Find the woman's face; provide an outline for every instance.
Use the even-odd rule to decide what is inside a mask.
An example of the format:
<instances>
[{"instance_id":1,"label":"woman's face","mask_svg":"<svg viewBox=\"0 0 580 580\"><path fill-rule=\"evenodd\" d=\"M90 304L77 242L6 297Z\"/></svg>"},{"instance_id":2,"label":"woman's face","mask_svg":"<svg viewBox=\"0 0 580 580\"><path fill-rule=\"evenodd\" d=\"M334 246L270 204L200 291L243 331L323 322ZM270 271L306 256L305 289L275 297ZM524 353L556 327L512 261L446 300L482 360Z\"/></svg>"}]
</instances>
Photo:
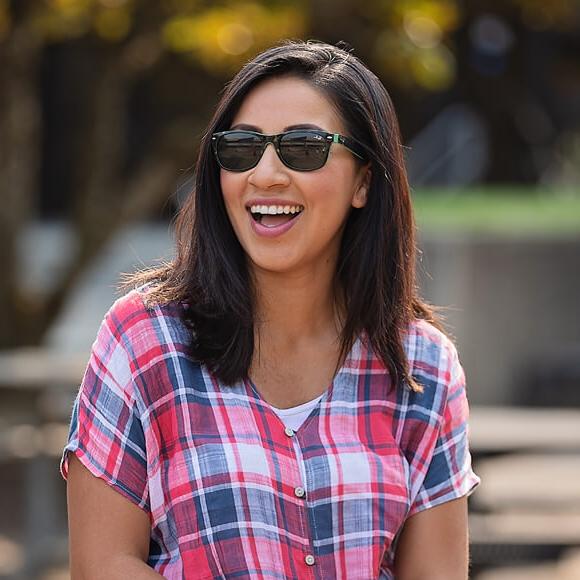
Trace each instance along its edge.
<instances>
[{"instance_id":1,"label":"woman's face","mask_svg":"<svg viewBox=\"0 0 580 580\"><path fill-rule=\"evenodd\" d=\"M282 163L272 145L268 145L256 168L237 173L221 169L220 182L228 215L236 234L254 269L280 273L312 273L326 267L335 268L344 224L351 209L362 207L365 203L370 171L357 162L351 151L339 144L332 144L326 164L318 170L303 172L290 169ZM345 126L329 99L309 83L295 77L270 78L255 87L246 97L234 119L230 128L250 130L266 134L277 134L292 129L314 128L345 135ZM251 211L263 206L287 209L290 213L259 218ZM298 211L298 215L292 218L293 212Z\"/></svg>"}]
</instances>

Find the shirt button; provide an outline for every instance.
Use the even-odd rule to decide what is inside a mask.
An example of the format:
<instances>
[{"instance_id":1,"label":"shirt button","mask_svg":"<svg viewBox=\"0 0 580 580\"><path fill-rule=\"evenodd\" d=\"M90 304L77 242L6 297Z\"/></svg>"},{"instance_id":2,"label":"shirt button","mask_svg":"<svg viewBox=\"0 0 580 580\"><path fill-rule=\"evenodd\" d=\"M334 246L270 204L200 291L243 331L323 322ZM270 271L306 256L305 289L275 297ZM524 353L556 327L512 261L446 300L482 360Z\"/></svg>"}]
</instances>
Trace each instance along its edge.
<instances>
[{"instance_id":1,"label":"shirt button","mask_svg":"<svg viewBox=\"0 0 580 580\"><path fill-rule=\"evenodd\" d=\"M305 493L305 489L299 486L295 488L294 491L296 497L300 498L304 497L306 492Z\"/></svg>"},{"instance_id":2,"label":"shirt button","mask_svg":"<svg viewBox=\"0 0 580 580\"><path fill-rule=\"evenodd\" d=\"M293 429L289 427L286 427L284 433L289 437L295 436L294 435L295 433Z\"/></svg>"},{"instance_id":3,"label":"shirt button","mask_svg":"<svg viewBox=\"0 0 580 580\"><path fill-rule=\"evenodd\" d=\"M309 566L310 566L314 565L315 561L315 560L314 556L309 554L305 556L305 563Z\"/></svg>"}]
</instances>

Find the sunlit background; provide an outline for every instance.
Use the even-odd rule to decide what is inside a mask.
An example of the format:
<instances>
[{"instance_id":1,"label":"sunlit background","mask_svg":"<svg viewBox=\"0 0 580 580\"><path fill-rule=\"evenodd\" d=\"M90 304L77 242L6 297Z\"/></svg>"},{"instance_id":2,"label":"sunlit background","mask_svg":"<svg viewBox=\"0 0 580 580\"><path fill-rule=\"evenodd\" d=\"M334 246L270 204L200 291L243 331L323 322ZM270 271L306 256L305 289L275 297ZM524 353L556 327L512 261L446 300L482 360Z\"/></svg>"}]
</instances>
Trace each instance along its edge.
<instances>
[{"instance_id":1,"label":"sunlit background","mask_svg":"<svg viewBox=\"0 0 580 580\"><path fill-rule=\"evenodd\" d=\"M58 473L58 461L66 436L71 406L99 322L118 293L119 273L132 271L172 255L171 219L190 186L199 140L226 81L249 57L284 38L319 39L351 49L380 76L395 101L404 138L420 236L420 284L425 297L441 307L467 373L472 413L471 440L474 465L484 483L470 499L472 575L476 580L577 580L580 576L580 8L579 0L297 0L244 1L240 0L0 0L0 475L0 580L68 579L65 488Z\"/></svg>"}]
</instances>

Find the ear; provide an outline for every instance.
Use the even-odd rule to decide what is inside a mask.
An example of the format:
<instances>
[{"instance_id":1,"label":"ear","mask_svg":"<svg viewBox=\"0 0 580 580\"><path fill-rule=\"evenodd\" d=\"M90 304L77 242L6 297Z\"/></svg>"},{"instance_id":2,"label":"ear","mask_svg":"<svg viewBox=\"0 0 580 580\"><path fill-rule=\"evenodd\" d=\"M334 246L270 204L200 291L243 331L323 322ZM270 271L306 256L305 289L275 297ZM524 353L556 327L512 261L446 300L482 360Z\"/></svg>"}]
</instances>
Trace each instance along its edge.
<instances>
[{"instance_id":1,"label":"ear","mask_svg":"<svg viewBox=\"0 0 580 580\"><path fill-rule=\"evenodd\" d=\"M360 169L359 179L357 180L358 184L356 187L351 204L355 208L361 208L366 205L368 192L369 191L372 173L370 163Z\"/></svg>"}]
</instances>

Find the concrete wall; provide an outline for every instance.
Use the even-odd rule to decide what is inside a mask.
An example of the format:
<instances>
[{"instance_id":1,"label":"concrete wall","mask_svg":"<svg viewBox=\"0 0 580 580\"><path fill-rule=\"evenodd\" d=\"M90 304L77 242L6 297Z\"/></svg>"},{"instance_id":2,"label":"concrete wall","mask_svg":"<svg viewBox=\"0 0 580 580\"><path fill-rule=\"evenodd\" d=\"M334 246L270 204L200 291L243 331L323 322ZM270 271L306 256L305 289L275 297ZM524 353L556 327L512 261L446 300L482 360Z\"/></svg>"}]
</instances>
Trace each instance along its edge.
<instances>
[{"instance_id":1,"label":"concrete wall","mask_svg":"<svg viewBox=\"0 0 580 580\"><path fill-rule=\"evenodd\" d=\"M471 403L485 404L526 403L528 389L539 388L533 380L549 368L553 368L553 389L557 390L564 374L569 380L573 366L579 373L580 359L580 236L553 238L464 235L444 235L438 234L424 234L421 241L423 253L419 267L421 284L425 298L435 304L449 307L445 316L456 339L467 376ZM580 383L577 383L577 401L580 401Z\"/></svg>"}]
</instances>

